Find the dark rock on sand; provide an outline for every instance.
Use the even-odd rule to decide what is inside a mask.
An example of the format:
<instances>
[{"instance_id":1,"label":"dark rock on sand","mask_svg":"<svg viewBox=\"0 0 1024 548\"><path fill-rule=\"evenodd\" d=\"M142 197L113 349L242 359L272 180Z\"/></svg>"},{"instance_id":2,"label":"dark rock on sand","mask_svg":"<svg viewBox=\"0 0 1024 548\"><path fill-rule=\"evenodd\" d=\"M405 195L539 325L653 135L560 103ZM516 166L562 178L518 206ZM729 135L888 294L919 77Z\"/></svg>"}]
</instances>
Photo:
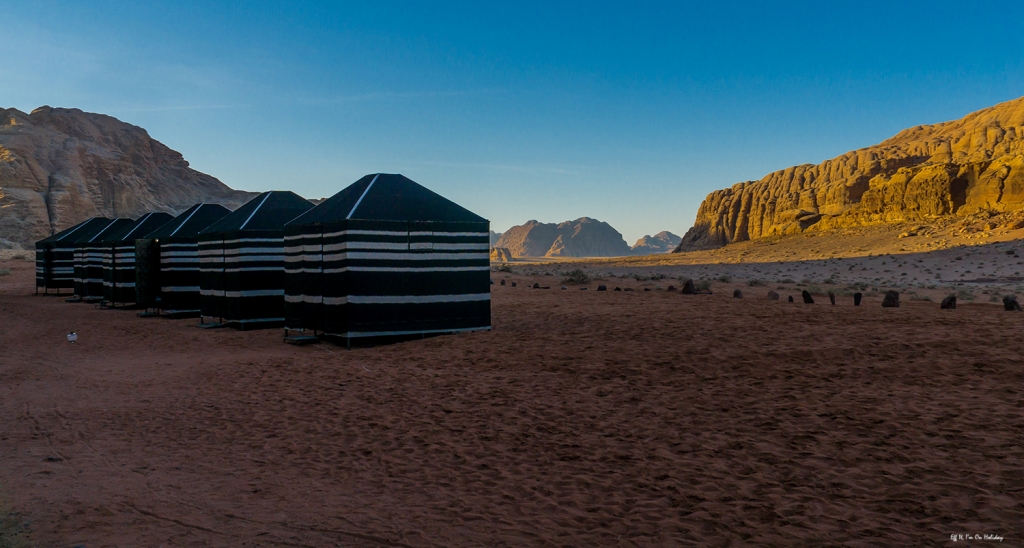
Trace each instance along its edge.
<instances>
[{"instance_id":1,"label":"dark rock on sand","mask_svg":"<svg viewBox=\"0 0 1024 548\"><path fill-rule=\"evenodd\" d=\"M854 296L854 305L856 306L860 306L862 298L862 293L858 292L853 294L853 298Z\"/></svg>"},{"instance_id":2,"label":"dark rock on sand","mask_svg":"<svg viewBox=\"0 0 1024 548\"><path fill-rule=\"evenodd\" d=\"M735 298L743 298L743 295L741 290L737 289L735 291L734 289L733 296Z\"/></svg>"},{"instance_id":3,"label":"dark rock on sand","mask_svg":"<svg viewBox=\"0 0 1024 548\"><path fill-rule=\"evenodd\" d=\"M788 298L788 302L793 303L794 301L794 299L792 295L791 294Z\"/></svg>"},{"instance_id":4,"label":"dark rock on sand","mask_svg":"<svg viewBox=\"0 0 1024 548\"><path fill-rule=\"evenodd\" d=\"M778 293L771 289L768 293L767 297L769 300L773 300L775 301L779 300L780 297Z\"/></svg>"},{"instance_id":5,"label":"dark rock on sand","mask_svg":"<svg viewBox=\"0 0 1024 548\"><path fill-rule=\"evenodd\" d=\"M687 279L684 283L682 289L682 294L696 294L696 288L692 280L693 279Z\"/></svg>"},{"instance_id":6,"label":"dark rock on sand","mask_svg":"<svg viewBox=\"0 0 1024 548\"><path fill-rule=\"evenodd\" d=\"M814 301L811 295L807 290L803 290L801 294L802 296L803 302L806 304L814 304Z\"/></svg>"},{"instance_id":7,"label":"dark rock on sand","mask_svg":"<svg viewBox=\"0 0 1024 548\"><path fill-rule=\"evenodd\" d=\"M882 307L899 307L899 293L894 290L888 290L883 298Z\"/></svg>"},{"instance_id":8,"label":"dark rock on sand","mask_svg":"<svg viewBox=\"0 0 1024 548\"><path fill-rule=\"evenodd\" d=\"M956 304L957 300L955 295L951 295L944 298L941 302L940 309L956 309Z\"/></svg>"},{"instance_id":9,"label":"dark rock on sand","mask_svg":"<svg viewBox=\"0 0 1024 548\"><path fill-rule=\"evenodd\" d=\"M606 285L600 285L597 287L597 291L606 291L607 289Z\"/></svg>"},{"instance_id":10,"label":"dark rock on sand","mask_svg":"<svg viewBox=\"0 0 1024 548\"><path fill-rule=\"evenodd\" d=\"M1014 296L1006 296L1003 298L1004 310L1009 311L1022 311L1021 307L1017 300Z\"/></svg>"},{"instance_id":11,"label":"dark rock on sand","mask_svg":"<svg viewBox=\"0 0 1024 548\"><path fill-rule=\"evenodd\" d=\"M836 305L836 298L834 292L830 291L827 292L829 298L832 305Z\"/></svg>"}]
</instances>

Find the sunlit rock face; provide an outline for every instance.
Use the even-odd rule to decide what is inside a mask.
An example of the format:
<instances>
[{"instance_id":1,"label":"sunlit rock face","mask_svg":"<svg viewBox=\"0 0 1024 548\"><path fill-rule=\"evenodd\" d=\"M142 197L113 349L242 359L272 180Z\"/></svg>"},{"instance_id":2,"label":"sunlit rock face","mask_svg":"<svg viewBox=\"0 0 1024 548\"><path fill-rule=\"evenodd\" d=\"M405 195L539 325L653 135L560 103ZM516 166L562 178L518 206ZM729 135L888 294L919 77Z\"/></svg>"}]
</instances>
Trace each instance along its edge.
<instances>
[{"instance_id":1,"label":"sunlit rock face","mask_svg":"<svg viewBox=\"0 0 1024 548\"><path fill-rule=\"evenodd\" d=\"M43 106L27 114L16 109L0 110L0 246L30 248L34 242L91 217L137 217L151 211L162 211L175 214L198 202L219 203L233 209L250 199L255 194L233 190L215 178L192 169L182 155L150 137L145 130L102 114L87 113L77 109L54 108Z\"/></svg>"},{"instance_id":2,"label":"sunlit rock face","mask_svg":"<svg viewBox=\"0 0 1024 548\"><path fill-rule=\"evenodd\" d=\"M922 220L949 215L968 215L982 211L1004 212L1024 208L1024 97L967 115L959 120L910 128L877 145L850 152L817 165L800 165L771 173L760 180L744 182L710 193L700 206L693 226L684 236L676 251L713 248L739 241L814 230Z\"/></svg>"}]
</instances>

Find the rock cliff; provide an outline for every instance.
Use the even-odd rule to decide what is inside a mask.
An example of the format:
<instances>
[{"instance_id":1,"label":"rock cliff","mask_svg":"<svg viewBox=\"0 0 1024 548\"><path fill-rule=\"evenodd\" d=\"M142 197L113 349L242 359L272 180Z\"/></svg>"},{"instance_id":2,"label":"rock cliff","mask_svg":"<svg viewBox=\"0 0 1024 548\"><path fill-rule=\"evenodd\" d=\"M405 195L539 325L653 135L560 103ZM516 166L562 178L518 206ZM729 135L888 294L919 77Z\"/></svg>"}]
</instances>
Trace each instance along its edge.
<instances>
[{"instance_id":1,"label":"rock cliff","mask_svg":"<svg viewBox=\"0 0 1024 548\"><path fill-rule=\"evenodd\" d=\"M643 255L659 253L665 253L673 251L681 241L681 237L665 230L652 236L646 235L637 241L631 248L632 253L638 255Z\"/></svg>"},{"instance_id":2,"label":"rock cliff","mask_svg":"<svg viewBox=\"0 0 1024 548\"><path fill-rule=\"evenodd\" d=\"M885 223L911 222L951 215L1012 211L1024 208L1024 97L972 113L956 121L912 127L879 144L850 152L817 165L800 165L771 173L760 180L743 182L709 194L700 207L693 225L675 251L683 251L719 247L732 242L817 230Z\"/></svg>"},{"instance_id":3,"label":"rock cliff","mask_svg":"<svg viewBox=\"0 0 1024 548\"><path fill-rule=\"evenodd\" d=\"M177 213L198 202L216 202L233 209L256 194L232 190L215 178L192 169L182 155L150 137L145 130L102 114L87 113L80 110L43 106L27 114L16 109L0 110L0 246L31 248L34 242L93 216L136 217L151 211Z\"/></svg>"},{"instance_id":4,"label":"rock cliff","mask_svg":"<svg viewBox=\"0 0 1024 548\"><path fill-rule=\"evenodd\" d=\"M608 224L591 218L583 217L577 220L560 223L541 223L533 219L522 225L515 226L503 233L494 246L507 248L514 257L578 257L621 256L630 255L630 249L620 233Z\"/></svg>"}]
</instances>

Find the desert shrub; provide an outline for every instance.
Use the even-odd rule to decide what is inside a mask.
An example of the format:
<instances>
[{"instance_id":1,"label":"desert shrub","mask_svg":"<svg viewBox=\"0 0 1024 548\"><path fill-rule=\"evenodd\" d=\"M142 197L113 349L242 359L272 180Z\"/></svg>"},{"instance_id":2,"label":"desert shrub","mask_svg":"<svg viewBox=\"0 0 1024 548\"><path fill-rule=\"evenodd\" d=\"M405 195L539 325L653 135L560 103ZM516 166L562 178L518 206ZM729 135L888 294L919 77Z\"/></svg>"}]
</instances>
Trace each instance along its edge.
<instances>
[{"instance_id":1,"label":"desert shrub","mask_svg":"<svg viewBox=\"0 0 1024 548\"><path fill-rule=\"evenodd\" d=\"M957 289L956 296L959 300L970 301L974 301L976 297L974 291L970 289L966 288Z\"/></svg>"},{"instance_id":2,"label":"desert shrub","mask_svg":"<svg viewBox=\"0 0 1024 548\"><path fill-rule=\"evenodd\" d=\"M23 253L19 253L12 256L13 261L14 260L27 260L29 259L28 255Z\"/></svg>"},{"instance_id":3,"label":"desert shrub","mask_svg":"<svg viewBox=\"0 0 1024 548\"><path fill-rule=\"evenodd\" d=\"M748 286L756 287L757 286L764 286L765 284L766 283L761 280L757 279L748 280Z\"/></svg>"},{"instance_id":4,"label":"desert shrub","mask_svg":"<svg viewBox=\"0 0 1024 548\"><path fill-rule=\"evenodd\" d=\"M1001 300L999 296L995 294L990 294L989 301L992 302L998 302Z\"/></svg>"},{"instance_id":5,"label":"desert shrub","mask_svg":"<svg viewBox=\"0 0 1024 548\"><path fill-rule=\"evenodd\" d=\"M502 265L495 267L494 270L500 272L505 272L510 273L512 272L512 268L510 265L506 264L502 264Z\"/></svg>"},{"instance_id":6,"label":"desert shrub","mask_svg":"<svg viewBox=\"0 0 1024 548\"><path fill-rule=\"evenodd\" d=\"M909 300L916 301L923 301L930 302L933 300L929 296L925 295L920 295L915 292L909 292Z\"/></svg>"},{"instance_id":7,"label":"desert shrub","mask_svg":"<svg viewBox=\"0 0 1024 548\"><path fill-rule=\"evenodd\" d=\"M822 295L826 292L820 287L811 283L806 289L810 294L815 295Z\"/></svg>"},{"instance_id":8,"label":"desert shrub","mask_svg":"<svg viewBox=\"0 0 1024 548\"><path fill-rule=\"evenodd\" d=\"M795 280L787 278L785 279L779 280L779 283L786 284L793 284Z\"/></svg>"},{"instance_id":9,"label":"desert shrub","mask_svg":"<svg viewBox=\"0 0 1024 548\"><path fill-rule=\"evenodd\" d=\"M727 274L722 274L715 279L723 283L728 283L731 281L731 277Z\"/></svg>"},{"instance_id":10,"label":"desert shrub","mask_svg":"<svg viewBox=\"0 0 1024 548\"><path fill-rule=\"evenodd\" d=\"M638 273L630 273L629 277L637 281L647 281L648 277L645 276Z\"/></svg>"},{"instance_id":11,"label":"desert shrub","mask_svg":"<svg viewBox=\"0 0 1024 548\"><path fill-rule=\"evenodd\" d=\"M575 284L585 284L590 283L591 279L587 273L581 269L576 269L574 270L563 273L563 282Z\"/></svg>"},{"instance_id":12,"label":"desert shrub","mask_svg":"<svg viewBox=\"0 0 1024 548\"><path fill-rule=\"evenodd\" d=\"M701 280L695 281L695 289L702 291L706 290L711 291L711 280Z\"/></svg>"},{"instance_id":13,"label":"desert shrub","mask_svg":"<svg viewBox=\"0 0 1024 548\"><path fill-rule=\"evenodd\" d=\"M0 269L0 276L3 276L8 275L12 272L8 269Z\"/></svg>"},{"instance_id":14,"label":"desert shrub","mask_svg":"<svg viewBox=\"0 0 1024 548\"><path fill-rule=\"evenodd\" d=\"M660 280L668 278L668 276L664 274L658 273L650 276L651 281L652 280Z\"/></svg>"}]
</instances>

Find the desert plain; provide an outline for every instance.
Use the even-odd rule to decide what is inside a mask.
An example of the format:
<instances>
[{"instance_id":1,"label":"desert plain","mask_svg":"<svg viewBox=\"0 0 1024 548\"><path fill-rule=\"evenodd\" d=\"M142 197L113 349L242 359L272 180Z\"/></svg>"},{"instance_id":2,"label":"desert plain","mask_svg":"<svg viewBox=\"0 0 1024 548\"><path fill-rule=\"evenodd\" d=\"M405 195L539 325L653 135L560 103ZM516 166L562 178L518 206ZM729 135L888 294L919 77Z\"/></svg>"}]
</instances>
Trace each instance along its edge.
<instances>
[{"instance_id":1,"label":"desert plain","mask_svg":"<svg viewBox=\"0 0 1024 548\"><path fill-rule=\"evenodd\" d=\"M283 331L200 330L193 319L138 318L133 311L65 303L63 298L34 296L34 264L25 258L0 257L0 366L0 547L33 546L889 546L1020 545L1024 540L1024 313L1004 311L1000 298L1020 288L1024 248L1013 231L984 240L927 245L927 235L890 237L869 256L816 235L671 256L562 262L526 261L493 266L492 331L346 348L330 342L301 347L282 344ZM686 277L708 281L713 294L691 296L668 290ZM901 290L900 308L881 308L881 292ZM950 293L961 295L956 310L939 310L938 300ZM951 540L966 535L999 535L1003 542ZM586 273L585 283L562 282L566 270ZM799 302L804 288L816 293L814 305ZM853 307L851 292L865 293L863 306ZM782 294L778 302L765 298L768 289ZM834 307L822 293L837 294Z\"/></svg>"}]
</instances>

